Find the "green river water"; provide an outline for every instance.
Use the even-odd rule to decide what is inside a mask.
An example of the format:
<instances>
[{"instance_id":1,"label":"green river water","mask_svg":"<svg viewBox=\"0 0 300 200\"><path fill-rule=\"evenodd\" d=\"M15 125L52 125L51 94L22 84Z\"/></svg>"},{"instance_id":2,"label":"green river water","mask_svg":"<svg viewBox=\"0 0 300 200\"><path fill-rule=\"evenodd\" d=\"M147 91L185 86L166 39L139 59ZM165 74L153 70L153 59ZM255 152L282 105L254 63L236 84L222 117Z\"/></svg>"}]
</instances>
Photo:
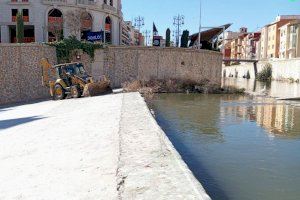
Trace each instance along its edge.
<instances>
[{"instance_id":1,"label":"green river water","mask_svg":"<svg viewBox=\"0 0 300 200\"><path fill-rule=\"evenodd\" d=\"M276 101L270 98L252 98L247 96L229 95L176 94L159 94L154 97L150 104L154 111L158 122L183 158L207 192L215 200L300 200L300 108L296 104L283 101Z\"/></svg>"}]
</instances>

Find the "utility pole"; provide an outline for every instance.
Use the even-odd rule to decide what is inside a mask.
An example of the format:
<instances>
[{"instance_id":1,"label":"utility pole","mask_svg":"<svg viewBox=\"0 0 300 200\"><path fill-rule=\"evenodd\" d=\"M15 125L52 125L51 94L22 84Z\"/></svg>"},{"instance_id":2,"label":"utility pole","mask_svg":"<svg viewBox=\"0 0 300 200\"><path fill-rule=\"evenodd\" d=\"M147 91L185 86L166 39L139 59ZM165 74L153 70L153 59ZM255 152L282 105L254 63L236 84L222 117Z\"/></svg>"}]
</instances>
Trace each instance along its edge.
<instances>
[{"instance_id":1,"label":"utility pole","mask_svg":"<svg viewBox=\"0 0 300 200\"><path fill-rule=\"evenodd\" d=\"M135 18L135 22L134 25L137 29L138 27L139 32L140 32L142 27L145 25L144 22L144 17L139 16Z\"/></svg>"},{"instance_id":2,"label":"utility pole","mask_svg":"<svg viewBox=\"0 0 300 200\"><path fill-rule=\"evenodd\" d=\"M151 31L147 30L145 31L144 32L145 40L146 46L148 46L150 38L150 35Z\"/></svg>"},{"instance_id":3,"label":"utility pole","mask_svg":"<svg viewBox=\"0 0 300 200\"><path fill-rule=\"evenodd\" d=\"M199 24L199 28L198 43L198 49L201 49L201 45L202 47L201 42L201 37L202 23L202 0L200 0L200 8L199 13L200 11Z\"/></svg>"},{"instance_id":4,"label":"utility pole","mask_svg":"<svg viewBox=\"0 0 300 200\"><path fill-rule=\"evenodd\" d=\"M173 24L176 28L175 34L176 40L176 46L179 47L180 34L181 30L180 29L183 24L184 26L184 16L179 14L177 15L179 16L176 16L172 19L174 20Z\"/></svg>"}]
</instances>

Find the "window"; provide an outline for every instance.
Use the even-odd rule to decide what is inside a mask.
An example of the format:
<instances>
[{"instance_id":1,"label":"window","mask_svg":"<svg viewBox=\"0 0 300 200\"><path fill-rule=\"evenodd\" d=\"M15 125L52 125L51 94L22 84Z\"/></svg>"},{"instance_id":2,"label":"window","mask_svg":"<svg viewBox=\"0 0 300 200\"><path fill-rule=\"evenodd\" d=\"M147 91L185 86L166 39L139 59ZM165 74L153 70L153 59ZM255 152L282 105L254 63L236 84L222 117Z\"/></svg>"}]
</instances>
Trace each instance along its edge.
<instances>
[{"instance_id":1,"label":"window","mask_svg":"<svg viewBox=\"0 0 300 200\"><path fill-rule=\"evenodd\" d=\"M107 5L113 6L113 0L104 0L104 4L109 4Z\"/></svg>"},{"instance_id":2,"label":"window","mask_svg":"<svg viewBox=\"0 0 300 200\"><path fill-rule=\"evenodd\" d=\"M13 9L11 10L12 14L12 22L16 22L16 18L18 11L18 9Z\"/></svg>"},{"instance_id":3,"label":"window","mask_svg":"<svg viewBox=\"0 0 300 200\"><path fill-rule=\"evenodd\" d=\"M23 18L24 22L29 22L29 10L28 9L24 9L22 10Z\"/></svg>"},{"instance_id":4,"label":"window","mask_svg":"<svg viewBox=\"0 0 300 200\"><path fill-rule=\"evenodd\" d=\"M18 9L12 9L12 16L16 16L18 12Z\"/></svg>"},{"instance_id":5,"label":"window","mask_svg":"<svg viewBox=\"0 0 300 200\"><path fill-rule=\"evenodd\" d=\"M28 9L24 9L22 10L23 16L29 16L29 10Z\"/></svg>"}]
</instances>

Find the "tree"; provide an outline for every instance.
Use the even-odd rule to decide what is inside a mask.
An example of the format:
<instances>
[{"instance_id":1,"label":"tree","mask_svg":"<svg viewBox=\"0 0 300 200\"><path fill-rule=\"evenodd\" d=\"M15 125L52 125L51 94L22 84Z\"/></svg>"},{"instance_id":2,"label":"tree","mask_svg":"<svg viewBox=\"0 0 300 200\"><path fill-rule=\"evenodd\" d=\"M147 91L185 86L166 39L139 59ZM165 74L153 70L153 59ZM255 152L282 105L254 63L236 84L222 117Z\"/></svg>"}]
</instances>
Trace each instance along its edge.
<instances>
[{"instance_id":1,"label":"tree","mask_svg":"<svg viewBox=\"0 0 300 200\"><path fill-rule=\"evenodd\" d=\"M166 30L166 47L170 47L170 43L171 35L170 37L171 33L171 32L169 28Z\"/></svg>"},{"instance_id":2,"label":"tree","mask_svg":"<svg viewBox=\"0 0 300 200\"><path fill-rule=\"evenodd\" d=\"M66 25L69 30L70 34L71 35L77 37L81 34L81 18L83 11L78 9L79 10L72 11L68 11L66 14Z\"/></svg>"},{"instance_id":3,"label":"tree","mask_svg":"<svg viewBox=\"0 0 300 200\"><path fill-rule=\"evenodd\" d=\"M183 33L181 39L181 47L183 48L187 48L188 46L189 36L189 32L190 31L187 30L183 31Z\"/></svg>"},{"instance_id":4,"label":"tree","mask_svg":"<svg viewBox=\"0 0 300 200\"><path fill-rule=\"evenodd\" d=\"M54 36L56 41L58 41L62 39L63 39L63 21L61 20L55 20L57 21L49 22L48 27L48 31L52 33Z\"/></svg>"},{"instance_id":5,"label":"tree","mask_svg":"<svg viewBox=\"0 0 300 200\"><path fill-rule=\"evenodd\" d=\"M22 13L18 12L16 18L16 37L17 43L23 43L24 41L24 23Z\"/></svg>"}]
</instances>

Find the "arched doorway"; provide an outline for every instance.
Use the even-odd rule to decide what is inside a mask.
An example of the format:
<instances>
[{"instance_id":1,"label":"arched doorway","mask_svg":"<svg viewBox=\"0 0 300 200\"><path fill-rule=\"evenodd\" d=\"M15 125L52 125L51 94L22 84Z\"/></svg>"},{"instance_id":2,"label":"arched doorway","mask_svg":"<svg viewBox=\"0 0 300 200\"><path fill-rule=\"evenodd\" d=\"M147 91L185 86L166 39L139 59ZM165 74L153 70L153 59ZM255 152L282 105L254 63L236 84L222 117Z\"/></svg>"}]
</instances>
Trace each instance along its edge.
<instances>
[{"instance_id":1,"label":"arched doorway","mask_svg":"<svg viewBox=\"0 0 300 200\"><path fill-rule=\"evenodd\" d=\"M110 16L106 17L105 22L105 39L106 43L111 44L112 42L112 22L110 17L108 17Z\"/></svg>"},{"instance_id":2,"label":"arched doorway","mask_svg":"<svg viewBox=\"0 0 300 200\"><path fill-rule=\"evenodd\" d=\"M57 9L51 9L48 13L48 28L47 26L48 34L48 40L49 42L58 41L62 39L63 37L63 15L61 11Z\"/></svg>"},{"instance_id":3,"label":"arched doorway","mask_svg":"<svg viewBox=\"0 0 300 200\"><path fill-rule=\"evenodd\" d=\"M92 31L92 27L93 21L92 16L87 12L83 12L81 15L81 40L86 40L87 36L87 33L91 31Z\"/></svg>"}]
</instances>

